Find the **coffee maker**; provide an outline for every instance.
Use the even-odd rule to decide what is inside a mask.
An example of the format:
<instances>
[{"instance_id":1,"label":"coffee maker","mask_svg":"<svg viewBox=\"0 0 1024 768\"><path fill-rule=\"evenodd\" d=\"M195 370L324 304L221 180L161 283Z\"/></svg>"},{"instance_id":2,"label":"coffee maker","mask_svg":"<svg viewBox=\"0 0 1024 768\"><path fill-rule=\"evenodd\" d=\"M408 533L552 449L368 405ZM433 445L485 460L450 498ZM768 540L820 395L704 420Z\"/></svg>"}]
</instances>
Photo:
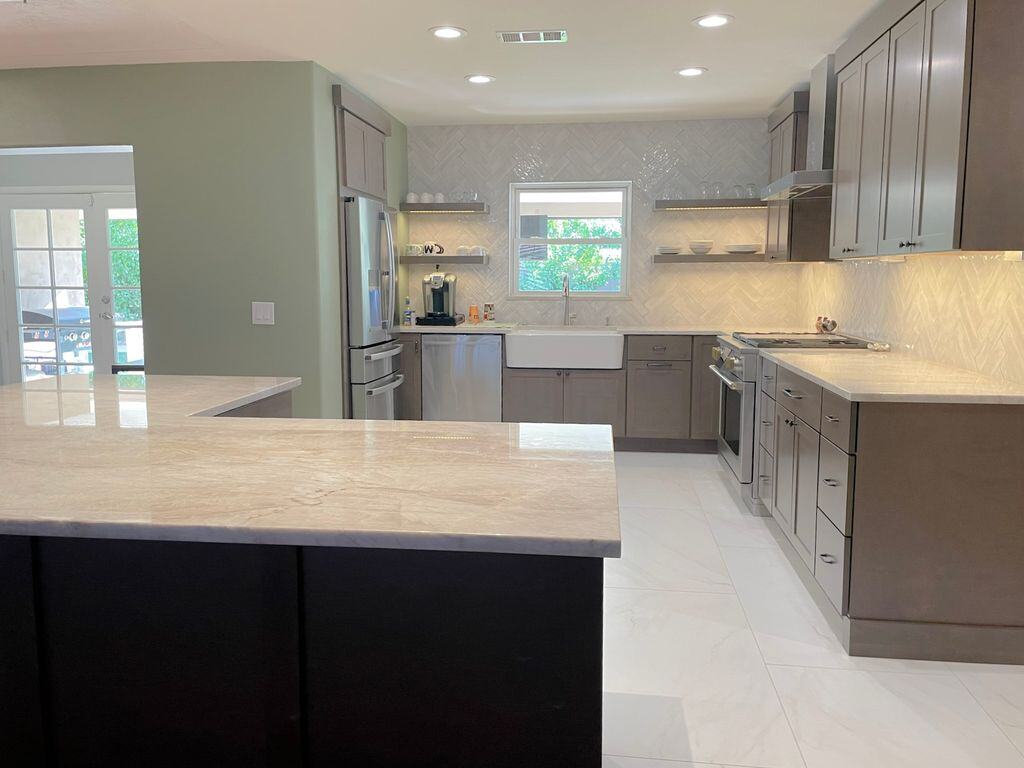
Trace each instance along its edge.
<instances>
[{"instance_id":1,"label":"coffee maker","mask_svg":"<svg viewBox=\"0 0 1024 768\"><path fill-rule=\"evenodd\" d=\"M435 265L435 272L424 276L422 283L424 306L424 317L417 317L416 325L453 326L457 324L455 309L455 298L456 276L450 273L440 272L440 265Z\"/></svg>"}]
</instances>

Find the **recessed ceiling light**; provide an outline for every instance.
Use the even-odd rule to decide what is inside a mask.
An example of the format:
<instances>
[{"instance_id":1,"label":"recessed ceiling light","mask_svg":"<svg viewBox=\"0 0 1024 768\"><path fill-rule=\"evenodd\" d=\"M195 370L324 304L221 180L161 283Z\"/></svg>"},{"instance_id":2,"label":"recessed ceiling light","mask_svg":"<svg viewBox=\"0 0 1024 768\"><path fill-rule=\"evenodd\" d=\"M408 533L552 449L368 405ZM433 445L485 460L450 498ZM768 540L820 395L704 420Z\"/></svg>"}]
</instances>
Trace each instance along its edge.
<instances>
[{"instance_id":1,"label":"recessed ceiling light","mask_svg":"<svg viewBox=\"0 0 1024 768\"><path fill-rule=\"evenodd\" d=\"M472 75L467 75L465 79L471 83L476 84L487 84L492 82L496 79L492 76L484 74L470 74Z\"/></svg>"},{"instance_id":2,"label":"recessed ceiling light","mask_svg":"<svg viewBox=\"0 0 1024 768\"><path fill-rule=\"evenodd\" d=\"M692 23L704 28L715 28L724 26L730 23L734 18L728 14L716 13L712 13L694 19Z\"/></svg>"},{"instance_id":3,"label":"recessed ceiling light","mask_svg":"<svg viewBox=\"0 0 1024 768\"><path fill-rule=\"evenodd\" d=\"M443 39L455 39L463 37L467 34L466 30L458 27L450 26L443 26L433 27L429 30L435 37Z\"/></svg>"},{"instance_id":4,"label":"recessed ceiling light","mask_svg":"<svg viewBox=\"0 0 1024 768\"><path fill-rule=\"evenodd\" d=\"M706 67L687 67L678 71L678 74L685 77L694 77L702 75L708 71Z\"/></svg>"}]
</instances>

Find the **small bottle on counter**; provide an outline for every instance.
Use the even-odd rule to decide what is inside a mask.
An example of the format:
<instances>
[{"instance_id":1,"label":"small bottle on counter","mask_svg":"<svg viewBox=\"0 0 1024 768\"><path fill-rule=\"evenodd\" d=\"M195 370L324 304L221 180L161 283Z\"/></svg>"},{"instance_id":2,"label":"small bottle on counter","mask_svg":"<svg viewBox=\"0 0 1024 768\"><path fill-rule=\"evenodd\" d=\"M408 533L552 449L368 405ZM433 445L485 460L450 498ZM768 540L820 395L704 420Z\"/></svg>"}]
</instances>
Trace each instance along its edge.
<instances>
[{"instance_id":1,"label":"small bottle on counter","mask_svg":"<svg viewBox=\"0 0 1024 768\"><path fill-rule=\"evenodd\" d=\"M402 318L402 326L413 326L415 318L411 303L411 298L406 295L404 302L404 306Z\"/></svg>"}]
</instances>

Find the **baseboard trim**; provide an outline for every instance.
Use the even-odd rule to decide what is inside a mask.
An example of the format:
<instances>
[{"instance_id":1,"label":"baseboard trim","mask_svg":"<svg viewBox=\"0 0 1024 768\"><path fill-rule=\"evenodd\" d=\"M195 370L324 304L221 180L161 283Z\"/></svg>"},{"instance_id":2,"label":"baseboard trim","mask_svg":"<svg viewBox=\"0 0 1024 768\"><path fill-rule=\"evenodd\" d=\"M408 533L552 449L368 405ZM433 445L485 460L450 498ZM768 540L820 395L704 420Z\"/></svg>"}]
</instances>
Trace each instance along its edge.
<instances>
[{"instance_id":1,"label":"baseboard trim","mask_svg":"<svg viewBox=\"0 0 1024 768\"><path fill-rule=\"evenodd\" d=\"M665 452L710 454L717 452L717 442L712 440L670 439L615 437L614 442L614 450L640 452Z\"/></svg>"},{"instance_id":2,"label":"baseboard trim","mask_svg":"<svg viewBox=\"0 0 1024 768\"><path fill-rule=\"evenodd\" d=\"M1024 627L1010 627L910 622L851 618L848 651L852 656L870 656L886 658L909 658L926 660L1010 664L1024 664Z\"/></svg>"}]
</instances>

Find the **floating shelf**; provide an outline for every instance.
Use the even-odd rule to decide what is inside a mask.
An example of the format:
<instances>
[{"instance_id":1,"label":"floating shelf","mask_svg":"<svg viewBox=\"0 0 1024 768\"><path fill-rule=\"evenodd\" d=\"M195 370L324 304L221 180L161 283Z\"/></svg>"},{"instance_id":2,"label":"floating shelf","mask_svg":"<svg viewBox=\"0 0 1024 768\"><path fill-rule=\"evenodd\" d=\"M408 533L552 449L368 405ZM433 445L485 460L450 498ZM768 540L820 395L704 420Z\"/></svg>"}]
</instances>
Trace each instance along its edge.
<instances>
[{"instance_id":1,"label":"floating shelf","mask_svg":"<svg viewBox=\"0 0 1024 768\"><path fill-rule=\"evenodd\" d=\"M489 214L489 204L482 202L455 202L433 203L404 203L399 204L399 210L406 213L423 214Z\"/></svg>"},{"instance_id":2,"label":"floating shelf","mask_svg":"<svg viewBox=\"0 0 1024 768\"><path fill-rule=\"evenodd\" d=\"M403 254L399 257L402 264L425 265L452 264L461 264L465 265L474 264L486 264L488 259L488 255L468 255L450 254L447 253L443 254L428 254L411 256Z\"/></svg>"},{"instance_id":3,"label":"floating shelf","mask_svg":"<svg viewBox=\"0 0 1024 768\"><path fill-rule=\"evenodd\" d=\"M681 263L738 263L765 262L765 253L716 253L700 254L685 253L681 254L653 254L651 263L658 264Z\"/></svg>"},{"instance_id":4,"label":"floating shelf","mask_svg":"<svg viewBox=\"0 0 1024 768\"><path fill-rule=\"evenodd\" d=\"M655 201L655 211L726 210L755 209L766 207L766 202L755 198L700 198L698 199L663 199Z\"/></svg>"}]
</instances>

